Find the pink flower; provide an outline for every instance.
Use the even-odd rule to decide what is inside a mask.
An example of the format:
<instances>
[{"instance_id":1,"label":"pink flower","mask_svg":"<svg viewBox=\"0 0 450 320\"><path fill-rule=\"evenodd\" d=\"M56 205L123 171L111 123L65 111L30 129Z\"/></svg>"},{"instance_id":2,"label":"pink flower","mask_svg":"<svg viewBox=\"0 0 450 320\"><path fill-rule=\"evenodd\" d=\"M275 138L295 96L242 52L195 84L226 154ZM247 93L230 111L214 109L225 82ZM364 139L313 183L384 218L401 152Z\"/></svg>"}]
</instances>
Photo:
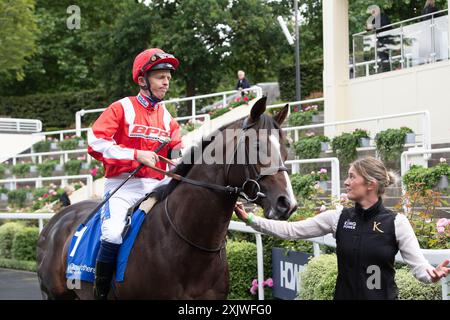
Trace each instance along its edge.
<instances>
[{"instance_id":1,"label":"pink flower","mask_svg":"<svg viewBox=\"0 0 450 320\"><path fill-rule=\"evenodd\" d=\"M437 228L441 228L439 227L446 228L444 227L450 224L450 220L445 218L442 218L438 220L437 224Z\"/></svg>"},{"instance_id":2,"label":"pink flower","mask_svg":"<svg viewBox=\"0 0 450 320\"><path fill-rule=\"evenodd\" d=\"M267 280L266 278L265 284L269 287L273 287L273 280L272 278L268 278Z\"/></svg>"},{"instance_id":3,"label":"pink flower","mask_svg":"<svg viewBox=\"0 0 450 320\"><path fill-rule=\"evenodd\" d=\"M246 96L242 99L247 102L248 100L249 102L249 98Z\"/></svg>"},{"instance_id":4,"label":"pink flower","mask_svg":"<svg viewBox=\"0 0 450 320\"><path fill-rule=\"evenodd\" d=\"M443 227L437 227L437 231L440 235L441 234L445 232L445 228Z\"/></svg>"},{"instance_id":5,"label":"pink flower","mask_svg":"<svg viewBox=\"0 0 450 320\"><path fill-rule=\"evenodd\" d=\"M258 284L257 279L254 279L252 282L252 286L256 286L257 288Z\"/></svg>"},{"instance_id":6,"label":"pink flower","mask_svg":"<svg viewBox=\"0 0 450 320\"><path fill-rule=\"evenodd\" d=\"M323 168L321 168L320 171L320 173L322 173L326 174L327 173L327 169Z\"/></svg>"},{"instance_id":7,"label":"pink flower","mask_svg":"<svg viewBox=\"0 0 450 320\"><path fill-rule=\"evenodd\" d=\"M99 167L96 167L92 168L90 172L93 177L96 177L97 176L98 168Z\"/></svg>"},{"instance_id":8,"label":"pink flower","mask_svg":"<svg viewBox=\"0 0 450 320\"><path fill-rule=\"evenodd\" d=\"M257 287L253 286L250 288L250 292L252 295L256 295L257 289Z\"/></svg>"},{"instance_id":9,"label":"pink flower","mask_svg":"<svg viewBox=\"0 0 450 320\"><path fill-rule=\"evenodd\" d=\"M49 194L47 193L45 193L42 197L45 199L49 197Z\"/></svg>"},{"instance_id":10,"label":"pink flower","mask_svg":"<svg viewBox=\"0 0 450 320\"><path fill-rule=\"evenodd\" d=\"M239 96L235 98L235 102L240 102L241 101L241 97Z\"/></svg>"}]
</instances>

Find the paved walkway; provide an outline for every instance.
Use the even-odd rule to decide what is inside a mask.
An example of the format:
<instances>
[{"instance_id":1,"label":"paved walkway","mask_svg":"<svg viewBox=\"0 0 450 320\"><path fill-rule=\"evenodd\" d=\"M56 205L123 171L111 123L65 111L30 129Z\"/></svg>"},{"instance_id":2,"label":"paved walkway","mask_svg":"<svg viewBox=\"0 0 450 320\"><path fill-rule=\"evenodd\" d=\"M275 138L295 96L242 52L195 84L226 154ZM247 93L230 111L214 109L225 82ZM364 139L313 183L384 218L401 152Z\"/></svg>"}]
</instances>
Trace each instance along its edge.
<instances>
[{"instance_id":1,"label":"paved walkway","mask_svg":"<svg viewBox=\"0 0 450 320\"><path fill-rule=\"evenodd\" d=\"M42 298L36 273L31 272L7 269L0 268L0 300L42 300Z\"/></svg>"}]
</instances>

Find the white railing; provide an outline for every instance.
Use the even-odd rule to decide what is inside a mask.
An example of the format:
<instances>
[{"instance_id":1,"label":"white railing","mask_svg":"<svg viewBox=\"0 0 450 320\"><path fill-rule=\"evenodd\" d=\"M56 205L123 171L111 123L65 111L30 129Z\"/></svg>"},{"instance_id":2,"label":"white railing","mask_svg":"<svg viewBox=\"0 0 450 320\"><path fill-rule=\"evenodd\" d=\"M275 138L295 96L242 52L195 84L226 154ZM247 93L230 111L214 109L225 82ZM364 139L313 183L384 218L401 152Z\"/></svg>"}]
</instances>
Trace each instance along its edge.
<instances>
[{"instance_id":1,"label":"white railing","mask_svg":"<svg viewBox=\"0 0 450 320\"><path fill-rule=\"evenodd\" d=\"M7 118L0 118L0 132L24 132L29 133L40 132L42 129L42 123L40 120L34 119Z\"/></svg>"},{"instance_id":2,"label":"white railing","mask_svg":"<svg viewBox=\"0 0 450 320\"><path fill-rule=\"evenodd\" d=\"M196 102L197 100L209 98L221 96L223 100L224 107L227 103L227 96L233 94L241 92L237 90L232 90L216 93L195 96L182 98L177 98L163 101L160 103L166 104L183 102L188 101L192 102L190 119L196 120ZM84 109L77 111L75 115L76 135L81 137L81 126L82 128L81 119L83 115L90 113L98 113L102 112L107 108L101 108L97 109L93 109L85 110ZM262 88L257 86L252 87L241 91L247 92L254 91L256 95L256 99L262 97Z\"/></svg>"},{"instance_id":3,"label":"white railing","mask_svg":"<svg viewBox=\"0 0 450 320\"><path fill-rule=\"evenodd\" d=\"M1 179L0 184L9 184L9 189L13 190L17 189L17 183L31 182L35 182L35 188L39 188L42 187L42 181L61 181L61 188L67 185L69 180L75 180L86 179L87 183L86 184L86 197L88 198L92 197L93 193L93 179L92 175L73 175L71 176L62 176L46 177L24 178Z\"/></svg>"},{"instance_id":4,"label":"white railing","mask_svg":"<svg viewBox=\"0 0 450 320\"><path fill-rule=\"evenodd\" d=\"M289 102L277 104L267 106L266 109L280 108L285 106L287 103L289 106L288 113L288 117L291 113L291 107L301 105L313 103L318 103L323 102L326 100L323 98L314 98L316 99L312 99L297 101Z\"/></svg>"},{"instance_id":5,"label":"white railing","mask_svg":"<svg viewBox=\"0 0 450 320\"><path fill-rule=\"evenodd\" d=\"M437 153L450 152L450 148L441 148L433 149L428 149L412 150L404 151L401 155L401 177L403 177L406 172L410 169L408 165L408 157L414 155L428 155ZM403 181L401 181L402 189L402 194L404 195L406 191L406 189L403 183ZM405 206L404 207L405 212L407 210Z\"/></svg>"},{"instance_id":6,"label":"white railing","mask_svg":"<svg viewBox=\"0 0 450 320\"><path fill-rule=\"evenodd\" d=\"M17 164L17 159L24 158L36 158L36 156L38 160L37 163L39 164L43 162L43 157L51 156L55 155L60 157L60 163L62 166L65 162L69 161L69 154L87 154L87 149L76 149L74 150L63 150L59 151L41 152L36 153L18 154L12 156L7 160L12 159L12 164L15 165ZM88 154L86 157L86 162L89 163L93 160L91 158Z\"/></svg>"},{"instance_id":7,"label":"white railing","mask_svg":"<svg viewBox=\"0 0 450 320\"><path fill-rule=\"evenodd\" d=\"M421 249L421 251L424 256L431 265L437 266L445 260L450 258L450 249ZM330 234L325 235L325 236L306 239L307 241L311 241L319 245L325 245L331 247L336 248L336 239ZM442 300L449 300L450 297L448 295L449 291L448 287L450 282L450 275L445 278L442 278L441 280ZM395 261L401 263L405 264L406 263L402 257L400 252L398 252L395 257Z\"/></svg>"},{"instance_id":8,"label":"white railing","mask_svg":"<svg viewBox=\"0 0 450 320\"><path fill-rule=\"evenodd\" d=\"M247 233L251 233L255 235L255 239L257 248L257 261L258 283L258 300L264 300L264 291L263 284L264 278L263 255L263 249L261 233L256 231L242 222L230 221L229 230ZM46 219L47 220L53 217L54 213L0 213L0 219L37 219L39 222L39 232L42 232L44 225L43 220Z\"/></svg>"},{"instance_id":9,"label":"white railing","mask_svg":"<svg viewBox=\"0 0 450 320\"><path fill-rule=\"evenodd\" d=\"M81 136L81 132L90 130L88 129L90 128L80 128L79 130L75 129L60 130L54 131L49 131L37 133L35 133L35 135L46 136L59 135L59 141L63 141L64 139L64 135L70 134L71 133L75 134L78 132L77 136Z\"/></svg>"},{"instance_id":10,"label":"white railing","mask_svg":"<svg viewBox=\"0 0 450 320\"><path fill-rule=\"evenodd\" d=\"M431 133L430 116L429 111L425 110L426 111L420 111L405 113L382 116L350 120L324 123L292 127L286 127L281 130L288 132L294 131L294 141L299 141L299 131L307 129L318 128L333 127L335 132L338 126L358 123L369 122L376 122L377 128L381 128L380 121L389 119L410 117L413 116L422 116L422 138L422 147L425 149L431 149ZM428 159L428 155L425 154L426 159Z\"/></svg>"}]
</instances>

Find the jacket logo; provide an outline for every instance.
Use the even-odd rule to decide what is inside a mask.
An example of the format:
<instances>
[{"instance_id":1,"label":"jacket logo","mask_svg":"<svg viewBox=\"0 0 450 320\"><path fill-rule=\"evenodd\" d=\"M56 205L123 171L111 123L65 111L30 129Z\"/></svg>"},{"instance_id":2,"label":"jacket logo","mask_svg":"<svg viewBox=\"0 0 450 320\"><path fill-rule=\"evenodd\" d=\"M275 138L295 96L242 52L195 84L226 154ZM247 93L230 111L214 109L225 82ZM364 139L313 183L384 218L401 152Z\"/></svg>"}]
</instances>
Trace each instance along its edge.
<instances>
[{"instance_id":1,"label":"jacket logo","mask_svg":"<svg viewBox=\"0 0 450 320\"><path fill-rule=\"evenodd\" d=\"M154 127L150 127L142 125L132 124L134 125L130 125L129 132L129 137L139 137L147 139L156 140L163 140L163 141L167 140L170 136L169 132L166 131L162 129Z\"/></svg>"},{"instance_id":2,"label":"jacket logo","mask_svg":"<svg viewBox=\"0 0 450 320\"><path fill-rule=\"evenodd\" d=\"M347 219L344 223L343 228L346 229L350 229L355 230L356 226L356 222L348 220Z\"/></svg>"},{"instance_id":3,"label":"jacket logo","mask_svg":"<svg viewBox=\"0 0 450 320\"><path fill-rule=\"evenodd\" d=\"M381 233L384 233L384 231L382 231L379 227L381 223L379 221L378 223L375 221L374 220L373 231L377 231Z\"/></svg>"}]
</instances>

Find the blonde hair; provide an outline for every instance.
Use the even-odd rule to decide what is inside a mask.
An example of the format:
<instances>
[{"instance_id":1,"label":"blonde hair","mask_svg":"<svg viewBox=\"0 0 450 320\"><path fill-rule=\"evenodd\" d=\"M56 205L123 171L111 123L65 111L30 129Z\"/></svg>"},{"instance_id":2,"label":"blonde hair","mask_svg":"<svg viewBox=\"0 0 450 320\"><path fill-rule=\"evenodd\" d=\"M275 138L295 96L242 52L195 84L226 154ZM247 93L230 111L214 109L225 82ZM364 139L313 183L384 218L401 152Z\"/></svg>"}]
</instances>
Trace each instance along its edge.
<instances>
[{"instance_id":1,"label":"blonde hair","mask_svg":"<svg viewBox=\"0 0 450 320\"><path fill-rule=\"evenodd\" d=\"M64 187L64 191L67 193L72 193L76 190L75 189L72 185L67 185Z\"/></svg>"},{"instance_id":2,"label":"blonde hair","mask_svg":"<svg viewBox=\"0 0 450 320\"><path fill-rule=\"evenodd\" d=\"M378 186L377 191L378 196L384 195L386 187L390 185L395 184L398 180L398 175L392 171L387 170L384 164L379 160L373 157L364 157L366 158L359 159L350 164L358 173L358 174L362 176L366 183L372 182L376 182Z\"/></svg>"},{"instance_id":3,"label":"blonde hair","mask_svg":"<svg viewBox=\"0 0 450 320\"><path fill-rule=\"evenodd\" d=\"M434 6L435 6L435 0L427 0L424 6L424 7L431 6L429 5Z\"/></svg>"}]
</instances>

